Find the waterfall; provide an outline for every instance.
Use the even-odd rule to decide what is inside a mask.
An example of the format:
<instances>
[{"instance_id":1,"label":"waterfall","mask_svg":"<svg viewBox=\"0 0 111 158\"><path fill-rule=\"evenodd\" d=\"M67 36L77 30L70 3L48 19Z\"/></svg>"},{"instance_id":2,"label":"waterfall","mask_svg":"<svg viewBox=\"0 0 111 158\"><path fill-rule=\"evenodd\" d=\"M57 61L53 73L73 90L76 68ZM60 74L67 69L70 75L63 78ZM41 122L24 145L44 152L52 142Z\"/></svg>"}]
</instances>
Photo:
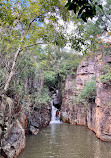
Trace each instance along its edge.
<instances>
[{"instance_id":1,"label":"waterfall","mask_svg":"<svg viewBox=\"0 0 111 158\"><path fill-rule=\"evenodd\" d=\"M50 124L58 123L62 123L60 121L60 112L57 117L56 114L58 110L57 108L53 106L53 101L51 102L52 108L52 115L51 119Z\"/></svg>"}]
</instances>

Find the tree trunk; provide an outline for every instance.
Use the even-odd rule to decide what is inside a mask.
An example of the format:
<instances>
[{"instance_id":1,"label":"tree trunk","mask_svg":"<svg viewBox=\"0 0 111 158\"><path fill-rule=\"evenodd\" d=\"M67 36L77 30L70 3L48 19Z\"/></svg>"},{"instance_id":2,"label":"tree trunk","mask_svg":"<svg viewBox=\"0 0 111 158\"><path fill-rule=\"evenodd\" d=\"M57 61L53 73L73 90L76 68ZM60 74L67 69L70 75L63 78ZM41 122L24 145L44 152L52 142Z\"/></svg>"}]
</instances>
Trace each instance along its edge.
<instances>
[{"instance_id":1,"label":"tree trunk","mask_svg":"<svg viewBox=\"0 0 111 158\"><path fill-rule=\"evenodd\" d=\"M4 91L4 93L6 93L8 89L10 82L13 76L16 64L17 60L18 57L21 50L21 44L20 44L16 53L15 54L13 63L11 69L8 79L5 84ZM22 43L22 40L21 41Z\"/></svg>"}]
</instances>

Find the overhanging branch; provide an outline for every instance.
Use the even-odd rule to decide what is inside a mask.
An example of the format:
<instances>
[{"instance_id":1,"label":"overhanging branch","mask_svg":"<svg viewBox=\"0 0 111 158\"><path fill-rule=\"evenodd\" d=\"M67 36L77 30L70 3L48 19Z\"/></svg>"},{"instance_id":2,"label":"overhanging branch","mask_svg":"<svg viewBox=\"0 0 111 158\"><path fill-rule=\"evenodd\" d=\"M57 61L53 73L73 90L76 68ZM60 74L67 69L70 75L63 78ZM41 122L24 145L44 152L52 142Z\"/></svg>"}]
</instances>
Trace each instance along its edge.
<instances>
[{"instance_id":1,"label":"overhanging branch","mask_svg":"<svg viewBox=\"0 0 111 158\"><path fill-rule=\"evenodd\" d=\"M42 45L47 44L45 45L50 44L54 43L53 42L49 43L44 43L38 42L40 43L36 43L34 44L28 45L21 49L20 52L28 48L38 45Z\"/></svg>"}]
</instances>

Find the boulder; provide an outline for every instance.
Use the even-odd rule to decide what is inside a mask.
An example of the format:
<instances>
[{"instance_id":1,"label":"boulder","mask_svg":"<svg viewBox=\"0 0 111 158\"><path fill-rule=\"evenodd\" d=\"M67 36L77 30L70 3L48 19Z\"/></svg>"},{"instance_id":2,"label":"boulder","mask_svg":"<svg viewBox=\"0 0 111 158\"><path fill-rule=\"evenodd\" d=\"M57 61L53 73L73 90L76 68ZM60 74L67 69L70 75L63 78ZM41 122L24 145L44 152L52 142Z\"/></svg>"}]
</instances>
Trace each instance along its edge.
<instances>
[{"instance_id":1,"label":"boulder","mask_svg":"<svg viewBox=\"0 0 111 158\"><path fill-rule=\"evenodd\" d=\"M4 135L2 142L2 147L1 151L3 156L9 158L13 158L19 155L21 151L25 148L25 132L22 126L19 121L20 120L16 120L16 121L13 125L11 129L9 134L7 135L9 136Z\"/></svg>"}]
</instances>

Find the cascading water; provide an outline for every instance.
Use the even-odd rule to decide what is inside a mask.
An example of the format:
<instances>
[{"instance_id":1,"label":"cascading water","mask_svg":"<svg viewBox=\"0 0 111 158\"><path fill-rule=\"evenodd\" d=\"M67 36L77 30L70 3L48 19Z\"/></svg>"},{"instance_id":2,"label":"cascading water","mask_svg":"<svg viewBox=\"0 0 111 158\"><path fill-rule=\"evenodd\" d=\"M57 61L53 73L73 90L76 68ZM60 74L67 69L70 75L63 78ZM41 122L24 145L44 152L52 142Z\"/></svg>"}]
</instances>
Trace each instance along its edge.
<instances>
[{"instance_id":1,"label":"cascading water","mask_svg":"<svg viewBox=\"0 0 111 158\"><path fill-rule=\"evenodd\" d=\"M60 121L60 114L57 115L59 116L56 116L57 114L58 109L57 108L53 106L53 101L51 102L52 108L52 115L51 119L50 124L58 123L62 123Z\"/></svg>"}]
</instances>

